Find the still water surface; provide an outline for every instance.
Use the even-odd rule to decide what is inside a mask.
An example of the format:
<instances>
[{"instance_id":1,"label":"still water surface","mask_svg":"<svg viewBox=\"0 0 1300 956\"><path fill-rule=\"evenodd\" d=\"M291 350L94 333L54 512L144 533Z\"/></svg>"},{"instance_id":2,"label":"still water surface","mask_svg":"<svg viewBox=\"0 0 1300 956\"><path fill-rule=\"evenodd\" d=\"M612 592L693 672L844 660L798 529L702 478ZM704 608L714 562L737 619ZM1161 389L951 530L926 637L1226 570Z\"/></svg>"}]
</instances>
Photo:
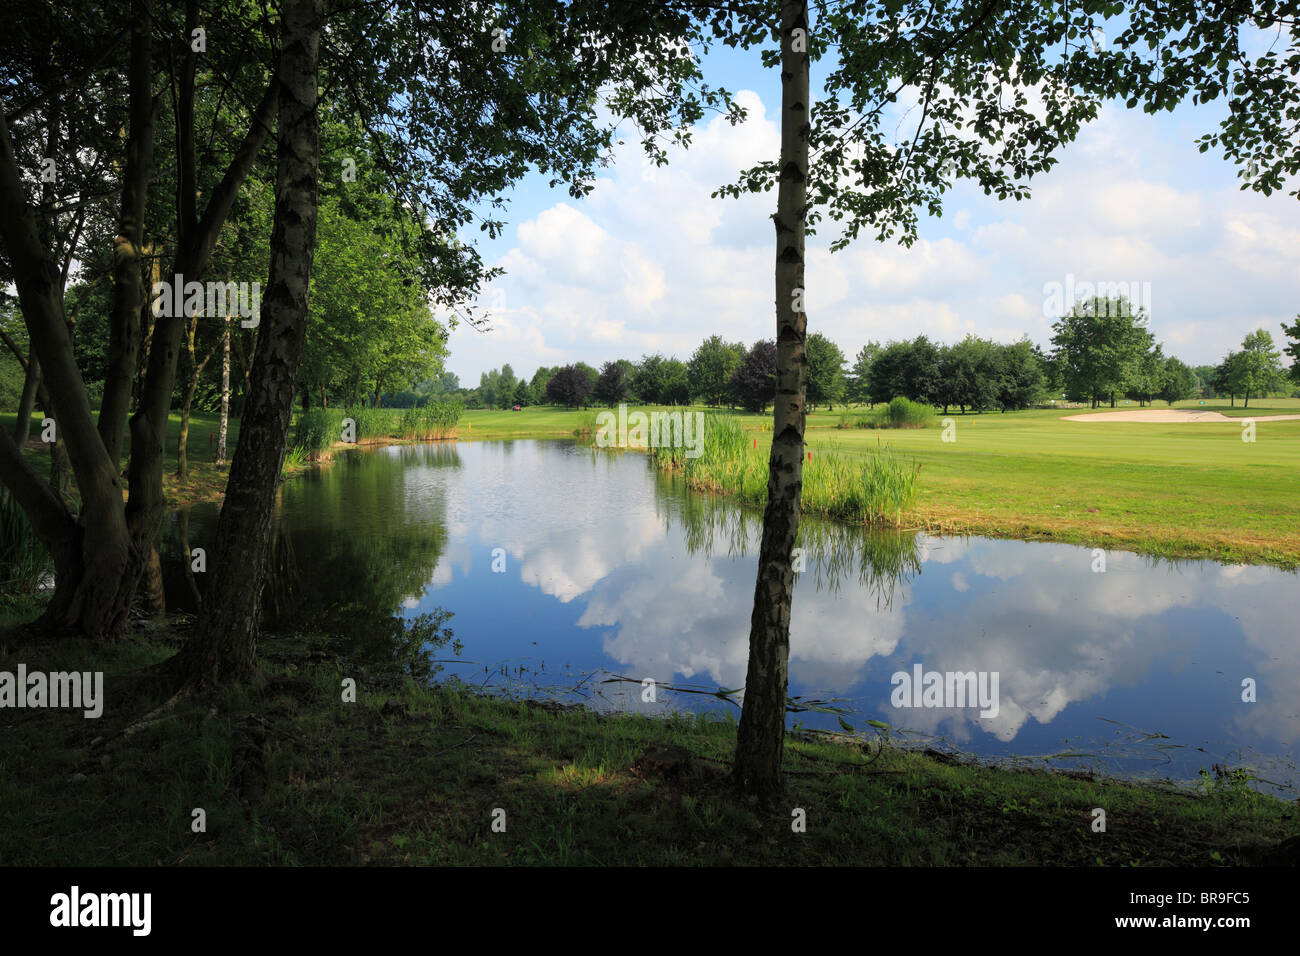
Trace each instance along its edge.
<instances>
[{"instance_id":1,"label":"still water surface","mask_svg":"<svg viewBox=\"0 0 1300 956\"><path fill-rule=\"evenodd\" d=\"M804 570L797 578L791 632L790 695L811 708L791 715L791 723L825 730L883 720L913 743L999 760L1019 758L1117 773L1190 779L1215 764L1249 768L1283 794L1295 786L1294 743L1300 724L1300 592L1295 574L1269 568L1162 562L1111 551L1100 574L1093 550L1046 543L869 533L805 521ZM277 517L277 597L267 615L273 626L382 632L390 619L444 612L462 651L438 648L443 674L502 691L583 701L600 709L737 711L734 704L706 693L743 686L761 515L687 490L638 454L597 452L570 442L526 441L395 446L355 452L282 486ZM895 707L893 676L922 671L997 673L997 715L981 718L979 707ZM201 506L170 519L171 548L210 546L217 509ZM658 682L655 703L642 701L645 678ZM1256 703L1243 702L1243 680L1254 680Z\"/></svg>"}]
</instances>

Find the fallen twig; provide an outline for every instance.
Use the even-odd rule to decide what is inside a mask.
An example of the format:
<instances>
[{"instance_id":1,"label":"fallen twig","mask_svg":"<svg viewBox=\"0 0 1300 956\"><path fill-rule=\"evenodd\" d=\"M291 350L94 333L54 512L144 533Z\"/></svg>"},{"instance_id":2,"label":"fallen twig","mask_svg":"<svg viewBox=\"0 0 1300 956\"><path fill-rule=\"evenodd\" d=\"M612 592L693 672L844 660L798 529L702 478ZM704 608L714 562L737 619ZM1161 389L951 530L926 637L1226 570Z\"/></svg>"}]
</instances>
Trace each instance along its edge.
<instances>
[{"instance_id":1,"label":"fallen twig","mask_svg":"<svg viewBox=\"0 0 1300 956\"><path fill-rule=\"evenodd\" d=\"M467 744L477 736L476 734L472 734L468 737L459 743L438 752L430 756L435 758Z\"/></svg>"}]
</instances>

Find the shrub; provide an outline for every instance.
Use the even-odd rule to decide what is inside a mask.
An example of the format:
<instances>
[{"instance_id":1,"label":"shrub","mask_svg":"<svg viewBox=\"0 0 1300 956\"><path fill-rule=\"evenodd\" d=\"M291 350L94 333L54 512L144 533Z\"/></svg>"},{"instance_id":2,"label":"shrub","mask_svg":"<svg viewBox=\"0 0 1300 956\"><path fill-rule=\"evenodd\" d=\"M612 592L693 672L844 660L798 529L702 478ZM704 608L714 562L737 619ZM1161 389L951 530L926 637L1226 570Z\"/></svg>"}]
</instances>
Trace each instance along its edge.
<instances>
[{"instance_id":1,"label":"shrub","mask_svg":"<svg viewBox=\"0 0 1300 956\"><path fill-rule=\"evenodd\" d=\"M903 428L914 428L925 427L931 424L936 414L934 407L929 405L914 402L904 397L900 396L892 399L886 409L885 413L886 427Z\"/></svg>"}]
</instances>

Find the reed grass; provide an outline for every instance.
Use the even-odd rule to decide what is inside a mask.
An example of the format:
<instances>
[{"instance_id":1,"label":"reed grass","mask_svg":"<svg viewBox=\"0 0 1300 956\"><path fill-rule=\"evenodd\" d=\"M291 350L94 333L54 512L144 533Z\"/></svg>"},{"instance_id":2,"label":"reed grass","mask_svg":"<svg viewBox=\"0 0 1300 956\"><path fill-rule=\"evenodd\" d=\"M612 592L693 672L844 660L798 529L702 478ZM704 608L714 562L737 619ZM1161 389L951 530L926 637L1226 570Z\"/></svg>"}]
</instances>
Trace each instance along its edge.
<instances>
[{"instance_id":1,"label":"reed grass","mask_svg":"<svg viewBox=\"0 0 1300 956\"><path fill-rule=\"evenodd\" d=\"M341 434L341 421L343 417L342 410L314 408L300 413L297 418L294 437L291 447L301 450L308 458L314 460L323 452L331 447Z\"/></svg>"},{"instance_id":2,"label":"reed grass","mask_svg":"<svg viewBox=\"0 0 1300 956\"><path fill-rule=\"evenodd\" d=\"M832 450L814 449L810 460L803 465L801 507L806 512L866 525L901 526L904 514L914 505L919 491L919 467L887 446L879 443L877 449L864 456L847 456ZM723 412L705 415L703 453L697 458L686 457L684 448L651 448L650 454L662 470L680 470L690 488L728 495L746 504L761 507L767 502L769 463L767 449L759 449L738 418Z\"/></svg>"},{"instance_id":3,"label":"reed grass","mask_svg":"<svg viewBox=\"0 0 1300 956\"><path fill-rule=\"evenodd\" d=\"M395 414L388 410L360 406L348 408L344 411L344 418L353 420L354 426L355 443L369 443L379 439L388 438L394 422Z\"/></svg>"},{"instance_id":4,"label":"reed grass","mask_svg":"<svg viewBox=\"0 0 1300 956\"><path fill-rule=\"evenodd\" d=\"M441 402L404 410L397 423L397 431L401 438L413 440L439 440L455 437L457 424L463 412L463 405L458 402Z\"/></svg>"},{"instance_id":5,"label":"reed grass","mask_svg":"<svg viewBox=\"0 0 1300 956\"><path fill-rule=\"evenodd\" d=\"M578 426L574 431L575 436L581 438L594 438L598 429L598 417L603 409L599 410L594 409L585 411L581 415Z\"/></svg>"},{"instance_id":6,"label":"reed grass","mask_svg":"<svg viewBox=\"0 0 1300 956\"><path fill-rule=\"evenodd\" d=\"M907 461L889 446L881 444L863 459L828 450L817 451L803 467L803 510L835 518L872 524L901 525L904 513L915 503L919 490L919 469L914 462Z\"/></svg>"},{"instance_id":7,"label":"reed grass","mask_svg":"<svg viewBox=\"0 0 1300 956\"><path fill-rule=\"evenodd\" d=\"M286 448L281 470L281 475L286 476L306 465L310 459L308 452L302 448L292 445Z\"/></svg>"},{"instance_id":8,"label":"reed grass","mask_svg":"<svg viewBox=\"0 0 1300 956\"><path fill-rule=\"evenodd\" d=\"M364 407L344 409L312 409L298 414L292 447L310 460L317 460L342 440L344 419L351 419L356 444L371 444L392 441L431 441L455 438L457 425L465 407L458 401L431 403L423 406L404 409L379 409Z\"/></svg>"},{"instance_id":9,"label":"reed grass","mask_svg":"<svg viewBox=\"0 0 1300 956\"><path fill-rule=\"evenodd\" d=\"M0 589L5 595L32 594L38 590L43 580L53 567L48 551L32 529L23 511L6 488L0 485Z\"/></svg>"}]
</instances>

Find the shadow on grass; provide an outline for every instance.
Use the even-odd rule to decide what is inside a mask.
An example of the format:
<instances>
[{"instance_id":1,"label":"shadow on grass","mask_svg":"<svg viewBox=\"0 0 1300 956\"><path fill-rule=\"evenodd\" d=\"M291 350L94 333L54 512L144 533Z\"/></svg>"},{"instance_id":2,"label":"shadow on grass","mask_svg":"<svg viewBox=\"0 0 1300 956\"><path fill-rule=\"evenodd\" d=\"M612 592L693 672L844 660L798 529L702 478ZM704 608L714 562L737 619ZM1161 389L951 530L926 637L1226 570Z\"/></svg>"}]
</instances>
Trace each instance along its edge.
<instances>
[{"instance_id":1,"label":"shadow on grass","mask_svg":"<svg viewBox=\"0 0 1300 956\"><path fill-rule=\"evenodd\" d=\"M887 750L876 759L841 743L791 738L787 745L787 805L767 812L733 794L727 777L736 724L716 717L649 718L482 697L452 683L426 688L407 678L371 673L304 640L266 639L257 681L178 701L159 712L160 692L142 674L175 651L180 635L161 630L117 645L23 643L21 633L0 634L0 670L105 670L105 712L97 721L67 710L1 710L0 732L0 858L11 865L356 865L721 865L1237 865L1269 861L1270 848L1300 833L1294 807L1244 788L1228 786L1204 796L1050 773L997 771L914 752ZM1093 808L1107 809L1107 832L1092 832ZM357 680L356 703L343 701L347 677ZM807 828L796 833L796 811L802 809Z\"/></svg>"}]
</instances>

